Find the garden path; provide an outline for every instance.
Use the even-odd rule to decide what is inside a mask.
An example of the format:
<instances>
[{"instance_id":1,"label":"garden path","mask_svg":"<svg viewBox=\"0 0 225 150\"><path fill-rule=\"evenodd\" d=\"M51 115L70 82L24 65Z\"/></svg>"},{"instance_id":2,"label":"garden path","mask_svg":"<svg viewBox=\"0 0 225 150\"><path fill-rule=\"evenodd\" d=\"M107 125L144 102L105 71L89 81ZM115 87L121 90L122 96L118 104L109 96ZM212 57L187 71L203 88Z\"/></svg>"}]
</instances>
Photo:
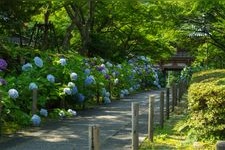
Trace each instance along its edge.
<instances>
[{"instance_id":1,"label":"garden path","mask_svg":"<svg viewBox=\"0 0 225 150\"><path fill-rule=\"evenodd\" d=\"M128 96L118 101L114 101L110 104L98 106L97 108L79 112L77 116L73 118L54 121L49 121L40 127L36 127L22 131L18 132L17 134L2 138L5 140L0 140L0 150L88 150L88 129L89 125L94 124L99 125L100 129L100 140L101 144L100 146L101 150L127 150L131 149L131 102L139 102L140 105L139 110L139 140L142 142L147 135L148 105L149 95L156 95L155 110L156 115L157 115L159 104L159 98L160 90L156 90L154 91L149 91Z\"/></svg>"}]
</instances>

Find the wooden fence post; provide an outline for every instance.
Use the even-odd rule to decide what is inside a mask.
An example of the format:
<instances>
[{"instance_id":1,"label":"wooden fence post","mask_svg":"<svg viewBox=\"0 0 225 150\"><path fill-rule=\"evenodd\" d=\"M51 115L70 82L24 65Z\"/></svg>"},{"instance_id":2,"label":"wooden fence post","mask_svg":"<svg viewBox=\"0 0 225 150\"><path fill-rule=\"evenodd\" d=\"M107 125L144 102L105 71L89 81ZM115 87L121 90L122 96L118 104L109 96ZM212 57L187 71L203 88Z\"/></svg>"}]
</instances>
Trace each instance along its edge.
<instances>
[{"instance_id":1,"label":"wooden fence post","mask_svg":"<svg viewBox=\"0 0 225 150\"><path fill-rule=\"evenodd\" d=\"M216 150L225 150L225 141L217 141L216 146Z\"/></svg>"},{"instance_id":2,"label":"wooden fence post","mask_svg":"<svg viewBox=\"0 0 225 150\"><path fill-rule=\"evenodd\" d=\"M180 86L180 81L176 84L177 90L177 102L180 102L180 93L181 95Z\"/></svg>"},{"instance_id":3,"label":"wooden fence post","mask_svg":"<svg viewBox=\"0 0 225 150\"><path fill-rule=\"evenodd\" d=\"M166 119L169 119L170 108L168 107L170 107L169 105L169 101L170 97L169 99L170 95L169 89L170 90L169 88L166 88Z\"/></svg>"},{"instance_id":4,"label":"wooden fence post","mask_svg":"<svg viewBox=\"0 0 225 150\"><path fill-rule=\"evenodd\" d=\"M100 133L99 126L95 125L91 125L90 127L89 125L89 150L100 150L100 140L99 136L100 138Z\"/></svg>"},{"instance_id":5,"label":"wooden fence post","mask_svg":"<svg viewBox=\"0 0 225 150\"><path fill-rule=\"evenodd\" d=\"M138 150L139 142L138 128L139 120L139 103L135 102L133 102L132 105L132 150Z\"/></svg>"},{"instance_id":6,"label":"wooden fence post","mask_svg":"<svg viewBox=\"0 0 225 150\"><path fill-rule=\"evenodd\" d=\"M175 99L175 87L173 83L172 88L172 93L171 91L172 95L172 113L174 111Z\"/></svg>"},{"instance_id":7,"label":"wooden fence post","mask_svg":"<svg viewBox=\"0 0 225 150\"><path fill-rule=\"evenodd\" d=\"M32 114L35 114L37 111L37 89L33 89L32 92Z\"/></svg>"},{"instance_id":8,"label":"wooden fence post","mask_svg":"<svg viewBox=\"0 0 225 150\"><path fill-rule=\"evenodd\" d=\"M164 120L164 93L165 92L161 91L160 96L160 127L163 128Z\"/></svg>"},{"instance_id":9,"label":"wooden fence post","mask_svg":"<svg viewBox=\"0 0 225 150\"><path fill-rule=\"evenodd\" d=\"M155 95L151 95L150 97L149 95L149 108L148 123L148 138L152 143L153 141L153 132L154 118L154 107Z\"/></svg>"},{"instance_id":10,"label":"wooden fence post","mask_svg":"<svg viewBox=\"0 0 225 150\"><path fill-rule=\"evenodd\" d=\"M174 105L177 106L177 84L175 82L174 87Z\"/></svg>"}]
</instances>

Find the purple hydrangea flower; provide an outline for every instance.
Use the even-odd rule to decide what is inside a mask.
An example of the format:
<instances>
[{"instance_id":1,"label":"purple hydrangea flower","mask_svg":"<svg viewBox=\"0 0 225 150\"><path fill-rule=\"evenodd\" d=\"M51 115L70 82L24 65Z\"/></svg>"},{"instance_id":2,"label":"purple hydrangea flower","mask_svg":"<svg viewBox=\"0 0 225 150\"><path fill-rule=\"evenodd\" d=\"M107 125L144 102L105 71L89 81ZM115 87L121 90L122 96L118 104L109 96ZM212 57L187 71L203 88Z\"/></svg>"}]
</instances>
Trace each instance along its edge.
<instances>
[{"instance_id":1,"label":"purple hydrangea flower","mask_svg":"<svg viewBox=\"0 0 225 150\"><path fill-rule=\"evenodd\" d=\"M7 63L4 59L0 59L0 70L5 70L6 69L8 64Z\"/></svg>"},{"instance_id":2,"label":"purple hydrangea flower","mask_svg":"<svg viewBox=\"0 0 225 150\"><path fill-rule=\"evenodd\" d=\"M22 68L23 71L28 71L32 69L32 64L31 63L27 63L23 65Z\"/></svg>"},{"instance_id":3,"label":"purple hydrangea flower","mask_svg":"<svg viewBox=\"0 0 225 150\"><path fill-rule=\"evenodd\" d=\"M38 89L38 86L33 82L29 84L29 89L31 90Z\"/></svg>"},{"instance_id":4,"label":"purple hydrangea flower","mask_svg":"<svg viewBox=\"0 0 225 150\"><path fill-rule=\"evenodd\" d=\"M77 74L73 72L70 74L70 78L72 81L76 81L77 79Z\"/></svg>"},{"instance_id":5,"label":"purple hydrangea flower","mask_svg":"<svg viewBox=\"0 0 225 150\"><path fill-rule=\"evenodd\" d=\"M47 80L52 83L55 83L55 77L53 75L49 74L47 76Z\"/></svg>"},{"instance_id":6,"label":"purple hydrangea flower","mask_svg":"<svg viewBox=\"0 0 225 150\"><path fill-rule=\"evenodd\" d=\"M65 58L61 58L59 61L59 63L63 66L64 66L68 63L67 62Z\"/></svg>"},{"instance_id":7,"label":"purple hydrangea flower","mask_svg":"<svg viewBox=\"0 0 225 150\"><path fill-rule=\"evenodd\" d=\"M48 115L48 111L45 109L41 108L40 113L41 115L47 117Z\"/></svg>"},{"instance_id":8,"label":"purple hydrangea flower","mask_svg":"<svg viewBox=\"0 0 225 150\"><path fill-rule=\"evenodd\" d=\"M34 59L35 65L39 67L40 68L44 67L43 66L43 60L40 58L36 56Z\"/></svg>"},{"instance_id":9,"label":"purple hydrangea flower","mask_svg":"<svg viewBox=\"0 0 225 150\"><path fill-rule=\"evenodd\" d=\"M10 89L8 92L8 93L10 97L10 98L15 99L19 97L19 94L17 90L15 89Z\"/></svg>"},{"instance_id":10,"label":"purple hydrangea flower","mask_svg":"<svg viewBox=\"0 0 225 150\"><path fill-rule=\"evenodd\" d=\"M39 126L41 122L41 119L38 115L34 114L31 119L33 125L35 126Z\"/></svg>"},{"instance_id":11,"label":"purple hydrangea flower","mask_svg":"<svg viewBox=\"0 0 225 150\"><path fill-rule=\"evenodd\" d=\"M109 80L110 79L110 75L106 74L105 77L105 79Z\"/></svg>"},{"instance_id":12,"label":"purple hydrangea flower","mask_svg":"<svg viewBox=\"0 0 225 150\"><path fill-rule=\"evenodd\" d=\"M6 80L5 80L1 78L0 79L0 87L2 85L6 85L7 84Z\"/></svg>"}]
</instances>

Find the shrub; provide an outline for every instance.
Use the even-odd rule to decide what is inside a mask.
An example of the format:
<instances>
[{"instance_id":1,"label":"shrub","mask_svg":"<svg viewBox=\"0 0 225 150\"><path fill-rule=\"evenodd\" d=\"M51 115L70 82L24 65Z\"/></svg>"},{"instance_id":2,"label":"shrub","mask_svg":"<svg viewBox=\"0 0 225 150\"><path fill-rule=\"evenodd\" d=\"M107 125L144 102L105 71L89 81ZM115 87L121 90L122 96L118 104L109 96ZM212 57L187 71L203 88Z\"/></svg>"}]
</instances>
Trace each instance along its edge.
<instances>
[{"instance_id":1,"label":"shrub","mask_svg":"<svg viewBox=\"0 0 225 150\"><path fill-rule=\"evenodd\" d=\"M104 104L110 103L112 98L119 98L132 93L138 90L155 87L160 87L159 82L158 74L157 70L153 68L149 59L143 56L135 57L128 61L125 60L123 63L119 64L113 63L98 57L90 58L84 58L75 53L69 52L65 54L54 54L46 52L44 53L37 50L28 55L33 57L25 57L23 64L17 64L18 71L13 71L13 69L6 75L0 72L1 77L6 76L3 81L2 77L0 81L1 85L0 88L1 92L5 97L0 101L3 105L3 120L15 122L31 123L30 118L32 117L31 113L32 99L32 89L38 89L37 107L38 109L43 108L49 111L49 113L54 112L55 109L78 109L82 108L87 104L106 103ZM8 61L1 61L2 69L7 67L6 62ZM10 95L7 93L10 89ZM17 114L21 114L19 118ZM18 119L22 117L22 121Z\"/></svg>"},{"instance_id":2,"label":"shrub","mask_svg":"<svg viewBox=\"0 0 225 150\"><path fill-rule=\"evenodd\" d=\"M203 71L198 73L194 73L192 77L191 84L188 90L188 98L190 113L189 125L192 129L192 133L194 133L196 137L201 138L213 138L215 139L220 138L225 138L225 108L224 110L225 102L225 70L210 70L208 71Z\"/></svg>"}]
</instances>

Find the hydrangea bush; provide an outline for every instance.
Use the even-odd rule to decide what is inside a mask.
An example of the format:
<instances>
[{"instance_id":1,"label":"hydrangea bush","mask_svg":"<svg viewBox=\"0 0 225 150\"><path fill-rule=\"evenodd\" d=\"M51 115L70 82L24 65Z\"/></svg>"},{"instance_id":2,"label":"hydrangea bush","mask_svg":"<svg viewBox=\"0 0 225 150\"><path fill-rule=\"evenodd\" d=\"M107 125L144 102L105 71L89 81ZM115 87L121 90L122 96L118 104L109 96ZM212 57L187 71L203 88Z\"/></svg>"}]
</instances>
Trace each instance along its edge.
<instances>
[{"instance_id":1,"label":"hydrangea bush","mask_svg":"<svg viewBox=\"0 0 225 150\"><path fill-rule=\"evenodd\" d=\"M6 81L1 78L1 85L9 83L1 89L6 96L3 101L5 114L12 116L14 115L12 110L17 110L23 113L24 118L37 127L41 121L41 117L47 117L49 113L54 112L53 109L60 109L57 113L59 117L64 117L67 113L74 117L76 113L76 109L84 108L84 106L88 104L98 103L106 104L111 103L114 99L118 99L141 90L153 88L160 88L159 79L156 69L152 67L151 62L147 57L141 56L135 57L120 64L113 63L102 58L83 58L79 56L74 56L74 54L56 55L46 53L44 54L36 54L33 58L27 59L25 63L21 65L21 73L17 75L11 75L7 76ZM32 90L38 89L38 107L40 110L38 114L31 116ZM0 69L3 70L7 67L6 61L0 60ZM66 111L67 108L70 111Z\"/></svg>"}]
</instances>

